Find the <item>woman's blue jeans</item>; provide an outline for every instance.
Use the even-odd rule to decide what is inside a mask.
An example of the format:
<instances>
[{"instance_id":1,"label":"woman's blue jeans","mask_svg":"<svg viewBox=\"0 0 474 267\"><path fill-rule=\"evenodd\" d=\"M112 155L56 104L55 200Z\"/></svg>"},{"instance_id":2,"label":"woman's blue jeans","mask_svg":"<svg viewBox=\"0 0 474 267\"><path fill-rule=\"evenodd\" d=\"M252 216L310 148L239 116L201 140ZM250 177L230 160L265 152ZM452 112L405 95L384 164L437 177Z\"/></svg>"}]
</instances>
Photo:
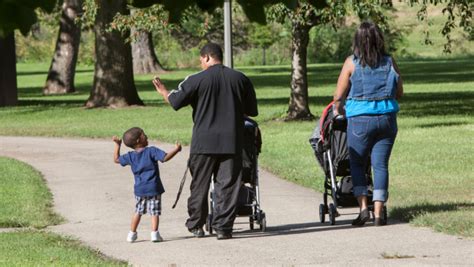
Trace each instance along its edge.
<instances>
[{"instance_id":1,"label":"woman's blue jeans","mask_svg":"<svg viewBox=\"0 0 474 267\"><path fill-rule=\"evenodd\" d=\"M387 201L388 197L389 174L388 169L390 154L398 131L397 126L396 113L389 114L365 116L357 116L348 118L347 138L349 151L351 174L353 182L353 188L354 196L359 197L359 196L368 195L368 189L366 173L369 156L373 171L373 183L374 187L373 196L373 201Z\"/></svg>"}]
</instances>

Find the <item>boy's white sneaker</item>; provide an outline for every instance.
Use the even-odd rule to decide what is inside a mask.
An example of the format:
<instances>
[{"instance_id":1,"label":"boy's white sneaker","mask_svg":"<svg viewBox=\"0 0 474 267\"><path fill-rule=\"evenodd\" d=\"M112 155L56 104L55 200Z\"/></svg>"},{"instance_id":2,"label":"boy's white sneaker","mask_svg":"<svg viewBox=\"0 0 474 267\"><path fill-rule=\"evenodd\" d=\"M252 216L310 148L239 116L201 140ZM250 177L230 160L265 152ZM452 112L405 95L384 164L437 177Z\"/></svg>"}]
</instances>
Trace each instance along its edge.
<instances>
[{"instance_id":1,"label":"boy's white sneaker","mask_svg":"<svg viewBox=\"0 0 474 267\"><path fill-rule=\"evenodd\" d=\"M131 243L137 240L137 232L133 232L131 230L128 234L127 238L127 242L130 242Z\"/></svg>"},{"instance_id":2,"label":"boy's white sneaker","mask_svg":"<svg viewBox=\"0 0 474 267\"><path fill-rule=\"evenodd\" d=\"M163 239L160 235L159 231L152 231L151 234L151 241L154 242L162 242L163 240Z\"/></svg>"}]
</instances>

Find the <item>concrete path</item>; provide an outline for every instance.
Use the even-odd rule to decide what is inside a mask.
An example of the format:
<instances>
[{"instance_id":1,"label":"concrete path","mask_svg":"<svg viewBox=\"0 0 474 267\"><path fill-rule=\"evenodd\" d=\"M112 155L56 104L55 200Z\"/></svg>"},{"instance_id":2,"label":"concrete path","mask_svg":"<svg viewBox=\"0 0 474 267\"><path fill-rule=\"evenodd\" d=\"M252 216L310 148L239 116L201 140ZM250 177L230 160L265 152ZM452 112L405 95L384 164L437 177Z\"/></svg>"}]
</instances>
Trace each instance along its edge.
<instances>
[{"instance_id":1,"label":"concrete path","mask_svg":"<svg viewBox=\"0 0 474 267\"><path fill-rule=\"evenodd\" d=\"M54 196L55 210L68 220L65 224L51 227L52 231L75 237L110 256L138 266L148 266L176 264L183 265L376 265L474 265L474 241L433 232L429 229L412 227L406 224L390 221L390 225L376 228L369 224L361 228L350 227L350 221L355 217L354 210L342 209L336 225L320 224L318 220L318 206L322 199L321 194L282 180L267 172L260 170L262 207L267 216L267 232L249 231L248 218L237 218L233 240L217 241L214 235L199 239L191 238L184 225L186 217L186 201L189 191L189 179L176 209L171 209L189 152L187 148L172 160L160 165L166 192L163 197L163 213L160 219L160 231L166 242L152 244L149 239L150 220L145 215L139 228L138 243L130 244L125 241L134 207L133 192L133 180L129 168L123 168L112 162L113 142L108 140L7 137L1 136L0 141L0 155L12 157L30 164L43 174ZM155 144L167 150L172 147L168 144ZM389 259L383 255L401 257L397 259Z\"/></svg>"}]
</instances>

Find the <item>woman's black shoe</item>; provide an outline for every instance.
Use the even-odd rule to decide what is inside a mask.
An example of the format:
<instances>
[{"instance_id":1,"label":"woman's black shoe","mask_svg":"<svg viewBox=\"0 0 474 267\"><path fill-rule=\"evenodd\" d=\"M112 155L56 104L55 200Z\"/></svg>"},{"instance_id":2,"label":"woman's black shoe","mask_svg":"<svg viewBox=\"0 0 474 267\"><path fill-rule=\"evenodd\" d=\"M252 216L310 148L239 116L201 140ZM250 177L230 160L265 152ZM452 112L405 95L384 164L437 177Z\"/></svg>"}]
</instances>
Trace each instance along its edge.
<instances>
[{"instance_id":1,"label":"woman's black shoe","mask_svg":"<svg viewBox=\"0 0 474 267\"><path fill-rule=\"evenodd\" d=\"M370 218L369 210L367 209L361 210L357 218L352 221L352 225L355 226L362 226L366 223L365 222L369 220Z\"/></svg>"}]
</instances>

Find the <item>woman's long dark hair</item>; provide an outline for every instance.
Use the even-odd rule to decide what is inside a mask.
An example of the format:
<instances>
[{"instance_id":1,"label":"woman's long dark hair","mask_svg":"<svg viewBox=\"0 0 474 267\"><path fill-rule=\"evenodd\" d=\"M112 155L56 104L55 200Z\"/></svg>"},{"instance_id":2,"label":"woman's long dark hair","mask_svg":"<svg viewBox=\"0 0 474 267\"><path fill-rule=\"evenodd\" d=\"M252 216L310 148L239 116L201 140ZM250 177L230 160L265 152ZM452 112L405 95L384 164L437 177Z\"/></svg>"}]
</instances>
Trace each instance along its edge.
<instances>
[{"instance_id":1,"label":"woman's long dark hair","mask_svg":"<svg viewBox=\"0 0 474 267\"><path fill-rule=\"evenodd\" d=\"M385 48L383 33L376 24L369 22L363 22L360 26L355 34L353 41L353 53L356 58L360 60L360 64L364 67L367 65L371 67L376 67L382 61L383 57L387 55Z\"/></svg>"}]
</instances>

